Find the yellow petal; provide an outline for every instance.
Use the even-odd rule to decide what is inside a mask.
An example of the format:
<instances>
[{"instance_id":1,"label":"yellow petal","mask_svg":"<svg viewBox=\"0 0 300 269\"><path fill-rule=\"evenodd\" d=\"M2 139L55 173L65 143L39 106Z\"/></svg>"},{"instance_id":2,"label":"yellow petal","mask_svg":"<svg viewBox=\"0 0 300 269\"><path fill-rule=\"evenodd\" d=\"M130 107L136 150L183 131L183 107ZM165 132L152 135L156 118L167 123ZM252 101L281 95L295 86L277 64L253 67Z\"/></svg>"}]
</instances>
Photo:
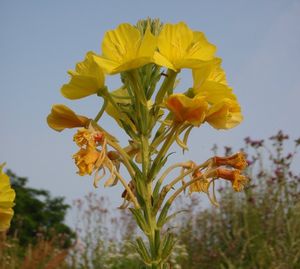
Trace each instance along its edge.
<instances>
[{"instance_id":1,"label":"yellow petal","mask_svg":"<svg viewBox=\"0 0 300 269\"><path fill-rule=\"evenodd\" d=\"M154 61L157 65L161 66L174 70L176 72L180 70L176 69L174 65L165 57L159 53L157 52L155 52L154 55Z\"/></svg>"},{"instance_id":2,"label":"yellow petal","mask_svg":"<svg viewBox=\"0 0 300 269\"><path fill-rule=\"evenodd\" d=\"M213 59L216 51L216 46L208 42L204 34L205 33L195 31L194 33L193 31L193 44L189 49L186 58L199 59L203 61L209 61Z\"/></svg>"},{"instance_id":3,"label":"yellow petal","mask_svg":"<svg viewBox=\"0 0 300 269\"><path fill-rule=\"evenodd\" d=\"M221 67L221 59L215 58L214 60L210 61L205 65L200 68L193 70L193 77L194 83L193 88L195 95L201 95L206 96L207 100L210 104L215 104L219 102L225 98L236 100L236 96L232 93L232 89L228 85L226 79L225 73Z\"/></svg>"},{"instance_id":4,"label":"yellow petal","mask_svg":"<svg viewBox=\"0 0 300 269\"><path fill-rule=\"evenodd\" d=\"M141 40L141 34L137 28L127 23L123 23L118 26L117 29L106 32L102 44L102 49L103 57L116 62L119 63L123 62L127 60L135 57L139 47Z\"/></svg>"},{"instance_id":5,"label":"yellow petal","mask_svg":"<svg viewBox=\"0 0 300 269\"><path fill-rule=\"evenodd\" d=\"M10 226L10 223L14 213L12 209L11 208L7 209L4 209L0 208L0 232L6 231Z\"/></svg>"},{"instance_id":6,"label":"yellow petal","mask_svg":"<svg viewBox=\"0 0 300 269\"><path fill-rule=\"evenodd\" d=\"M212 81L208 81L204 83L201 89L197 95L206 96L206 100L211 104L215 104L219 102L225 98L233 100L236 100L236 98L235 94L232 93L232 89L226 85L218 83Z\"/></svg>"},{"instance_id":7,"label":"yellow petal","mask_svg":"<svg viewBox=\"0 0 300 269\"><path fill-rule=\"evenodd\" d=\"M173 24L165 24L162 29L158 37L158 43L159 53L166 57L169 61L174 62L179 59L182 59L186 54L186 52L193 40L193 33L184 22L180 22L180 23L172 25Z\"/></svg>"},{"instance_id":8,"label":"yellow petal","mask_svg":"<svg viewBox=\"0 0 300 269\"><path fill-rule=\"evenodd\" d=\"M207 79L209 81L213 81L221 84L228 85L227 83L225 71L221 68L221 64L222 60L220 58L216 58L210 62L212 63L211 66L212 68Z\"/></svg>"},{"instance_id":9,"label":"yellow petal","mask_svg":"<svg viewBox=\"0 0 300 269\"><path fill-rule=\"evenodd\" d=\"M212 126L217 129L229 129L234 127L238 125L243 119L240 106L237 101L229 99L226 98L220 102L210 108L206 116L205 120Z\"/></svg>"},{"instance_id":10,"label":"yellow petal","mask_svg":"<svg viewBox=\"0 0 300 269\"><path fill-rule=\"evenodd\" d=\"M216 51L216 47L208 42L203 33L199 32L193 32L185 23L181 22L174 25L169 24L165 24L163 28L158 37L158 46L159 52L157 52L154 58L156 64L170 68L176 71L182 68L199 68L208 61L212 60ZM158 55L162 55L159 57Z\"/></svg>"},{"instance_id":11,"label":"yellow petal","mask_svg":"<svg viewBox=\"0 0 300 269\"><path fill-rule=\"evenodd\" d=\"M114 74L119 73L125 71L131 70L137 68L138 68L147 64L151 62L152 62L152 58L148 57L140 57L133 59L123 63L116 67L110 74Z\"/></svg>"},{"instance_id":12,"label":"yellow petal","mask_svg":"<svg viewBox=\"0 0 300 269\"><path fill-rule=\"evenodd\" d=\"M110 74L114 74L133 69L137 68L149 63L153 62L153 55L156 48L156 39L150 31L150 27L147 28L143 37L139 30L135 27L127 23L124 23L119 25L117 29L110 31L106 32L102 44L102 56L98 57L94 55L94 59L100 67L104 69L106 73Z\"/></svg>"},{"instance_id":13,"label":"yellow petal","mask_svg":"<svg viewBox=\"0 0 300 269\"><path fill-rule=\"evenodd\" d=\"M193 69L197 68L201 68L203 66L207 64L207 62L200 59L192 58L186 58L188 57L181 59L174 62L174 67L175 65L177 69L188 68Z\"/></svg>"},{"instance_id":14,"label":"yellow petal","mask_svg":"<svg viewBox=\"0 0 300 269\"><path fill-rule=\"evenodd\" d=\"M142 41L140 45L138 53L138 57L147 58L152 58L157 46L157 38L151 33L150 26L148 25L143 37Z\"/></svg>"},{"instance_id":15,"label":"yellow petal","mask_svg":"<svg viewBox=\"0 0 300 269\"><path fill-rule=\"evenodd\" d=\"M223 84L227 85L225 73L221 67L221 59L219 58L214 58L214 59L199 67L195 69L193 69L193 88L196 92L200 91L203 84L207 81L214 81Z\"/></svg>"},{"instance_id":16,"label":"yellow petal","mask_svg":"<svg viewBox=\"0 0 300 269\"><path fill-rule=\"evenodd\" d=\"M48 116L47 119L48 126L57 131L61 131L67 128L84 127L87 125L90 120L86 117L79 115L75 114L75 112L66 106L61 104L53 105L51 112Z\"/></svg>"},{"instance_id":17,"label":"yellow petal","mask_svg":"<svg viewBox=\"0 0 300 269\"><path fill-rule=\"evenodd\" d=\"M0 208L9 208L14 206L14 202L13 202L15 198L15 192L9 185L5 188L2 188L0 192L1 193L0 202Z\"/></svg>"},{"instance_id":18,"label":"yellow petal","mask_svg":"<svg viewBox=\"0 0 300 269\"><path fill-rule=\"evenodd\" d=\"M1 164L3 165L0 165L0 231L4 231L8 229L9 228L11 219L13 215L13 211L11 207L15 206L14 205L15 195L15 191L11 188L9 178L2 170L5 164Z\"/></svg>"},{"instance_id":19,"label":"yellow petal","mask_svg":"<svg viewBox=\"0 0 300 269\"><path fill-rule=\"evenodd\" d=\"M105 72L109 74L113 74L116 69L118 68L119 64L118 62L107 59L104 58L96 55L92 57L94 58L94 60Z\"/></svg>"},{"instance_id":20,"label":"yellow petal","mask_svg":"<svg viewBox=\"0 0 300 269\"><path fill-rule=\"evenodd\" d=\"M71 79L68 84L64 84L62 88L61 87L61 92L63 96L69 99L77 99L85 97L97 93L100 89L104 87L104 74L102 68L96 63L94 59L95 53L91 52L88 52L84 61L77 64L76 67L76 71L71 70L68 72L71 76Z\"/></svg>"},{"instance_id":21,"label":"yellow petal","mask_svg":"<svg viewBox=\"0 0 300 269\"><path fill-rule=\"evenodd\" d=\"M95 61L109 74L113 74L137 68L149 63L153 62L153 55L156 48L156 39L150 31L149 26L146 31L143 37L139 30L135 27L129 24L125 23L120 25L114 30L106 32L102 44L102 51L103 55L99 57L94 57Z\"/></svg>"}]
</instances>

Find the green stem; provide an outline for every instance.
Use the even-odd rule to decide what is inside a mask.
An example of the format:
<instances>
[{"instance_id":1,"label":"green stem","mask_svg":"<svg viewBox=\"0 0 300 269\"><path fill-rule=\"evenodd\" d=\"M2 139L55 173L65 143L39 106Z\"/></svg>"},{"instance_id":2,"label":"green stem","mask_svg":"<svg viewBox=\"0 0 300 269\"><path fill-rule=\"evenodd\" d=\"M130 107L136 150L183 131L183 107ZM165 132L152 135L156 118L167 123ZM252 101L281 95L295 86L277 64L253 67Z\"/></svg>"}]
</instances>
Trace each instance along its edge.
<instances>
[{"instance_id":1,"label":"green stem","mask_svg":"<svg viewBox=\"0 0 300 269\"><path fill-rule=\"evenodd\" d=\"M193 168L189 169L184 173L183 173L177 177L172 181L168 184L164 186L164 187L159 195L159 197L155 204L154 209L155 212L157 212L160 208L165 198L168 193L177 183L188 175L200 169L207 167L211 162L210 158L209 160L200 165L197 166ZM164 178L162 176L157 183L154 190L158 192Z\"/></svg>"},{"instance_id":2,"label":"green stem","mask_svg":"<svg viewBox=\"0 0 300 269\"><path fill-rule=\"evenodd\" d=\"M140 134L147 135L149 131L148 128L148 121L149 113L147 105L147 101L145 93L143 87L141 83L140 78L138 71L138 70L134 69L134 70L127 72L127 80L128 86L132 89L133 93L133 102L135 105L136 113L135 120L136 126Z\"/></svg>"},{"instance_id":3,"label":"green stem","mask_svg":"<svg viewBox=\"0 0 300 269\"><path fill-rule=\"evenodd\" d=\"M164 143L158 153L152 164L151 168L149 172L148 180L151 181L152 181L155 176L156 172L154 171L159 171L161 168L161 162L163 158L171 146L174 141L176 137L176 133L180 125L174 125Z\"/></svg>"},{"instance_id":4,"label":"green stem","mask_svg":"<svg viewBox=\"0 0 300 269\"><path fill-rule=\"evenodd\" d=\"M147 138L143 134L141 137L141 142L142 160L142 167L143 173L146 177L148 173L150 159L149 150L149 142Z\"/></svg>"},{"instance_id":5,"label":"green stem","mask_svg":"<svg viewBox=\"0 0 300 269\"><path fill-rule=\"evenodd\" d=\"M163 181L169 174L171 172L175 169L179 167L183 167L184 163L177 163L167 168L160 178L158 179L153 192L153 193L155 197L157 193L158 194L160 187L161 186Z\"/></svg>"},{"instance_id":6,"label":"green stem","mask_svg":"<svg viewBox=\"0 0 300 269\"><path fill-rule=\"evenodd\" d=\"M169 208L170 206L180 193L186 189L189 186L197 181L198 181L205 178L210 177L214 174L215 171L213 170L208 174L199 176L186 183L185 183L168 199L163 208L162 211L166 208Z\"/></svg>"},{"instance_id":7,"label":"green stem","mask_svg":"<svg viewBox=\"0 0 300 269\"><path fill-rule=\"evenodd\" d=\"M134 178L135 174L135 171L130 162L130 158L126 152L124 150L118 143L108 140L107 143L112 147L118 151L118 152L122 157L123 162L129 173L132 178Z\"/></svg>"},{"instance_id":8,"label":"green stem","mask_svg":"<svg viewBox=\"0 0 300 269\"><path fill-rule=\"evenodd\" d=\"M116 174L118 178L127 192L136 209L139 209L140 207L140 205L139 205L137 200L135 196L132 192L125 179L117 172L116 173Z\"/></svg>"},{"instance_id":9,"label":"green stem","mask_svg":"<svg viewBox=\"0 0 300 269\"><path fill-rule=\"evenodd\" d=\"M96 121L97 123L102 116L106 108L107 104L108 103L106 99L104 99L104 102L101 108L101 109L94 119L95 123Z\"/></svg>"},{"instance_id":10,"label":"green stem","mask_svg":"<svg viewBox=\"0 0 300 269\"><path fill-rule=\"evenodd\" d=\"M162 103L163 99L167 93L170 94L172 93L174 87L175 79L176 81L177 72L174 71L170 69L168 69L167 74L156 96L155 103L159 105L160 104Z\"/></svg>"}]
</instances>

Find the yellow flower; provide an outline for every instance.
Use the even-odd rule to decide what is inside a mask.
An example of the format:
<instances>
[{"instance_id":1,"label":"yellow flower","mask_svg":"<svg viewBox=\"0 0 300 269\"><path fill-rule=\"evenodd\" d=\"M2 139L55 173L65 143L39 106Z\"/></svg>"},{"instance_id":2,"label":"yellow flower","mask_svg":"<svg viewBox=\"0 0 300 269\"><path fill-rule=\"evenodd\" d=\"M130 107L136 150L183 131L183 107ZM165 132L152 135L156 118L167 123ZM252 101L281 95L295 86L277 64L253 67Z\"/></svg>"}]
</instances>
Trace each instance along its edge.
<instances>
[{"instance_id":1,"label":"yellow flower","mask_svg":"<svg viewBox=\"0 0 300 269\"><path fill-rule=\"evenodd\" d=\"M137 68L149 63L153 62L153 55L156 48L156 37L151 33L149 25L147 28L143 36L137 28L129 24L125 23L119 25L117 29L106 32L102 44L102 56L94 56L95 60L101 68L103 68L106 72L110 74L114 74L133 69Z\"/></svg>"},{"instance_id":2,"label":"yellow flower","mask_svg":"<svg viewBox=\"0 0 300 269\"><path fill-rule=\"evenodd\" d=\"M193 69L193 78L194 80L193 91L196 96L204 96L208 102L211 106L206 116L205 120L216 129L227 129L232 128L238 125L243 119L240 106L237 101L236 96L232 93L232 89L228 86L224 70L221 67L221 59L216 58L208 64L197 69Z\"/></svg>"},{"instance_id":3,"label":"yellow flower","mask_svg":"<svg viewBox=\"0 0 300 269\"><path fill-rule=\"evenodd\" d=\"M207 41L204 34L201 32L192 31L184 22L180 22L180 23L172 25L173 24L165 24L158 37L158 47L159 51L155 53L154 57L155 63L159 65L164 66L177 72L182 68L198 68L208 61L212 60L216 51L216 47Z\"/></svg>"},{"instance_id":4,"label":"yellow flower","mask_svg":"<svg viewBox=\"0 0 300 269\"><path fill-rule=\"evenodd\" d=\"M198 126L204 121L206 113L208 108L208 104L203 96L195 96L194 98L190 98L186 96L183 94L173 94L167 98L166 103L167 108L172 112L173 112L175 119L175 121L179 122L183 122L187 121L193 125Z\"/></svg>"},{"instance_id":5,"label":"yellow flower","mask_svg":"<svg viewBox=\"0 0 300 269\"><path fill-rule=\"evenodd\" d=\"M71 75L71 79L69 83L64 85L61 89L61 92L63 96L69 99L77 99L85 97L97 93L100 89L104 87L104 74L102 69L95 62L93 58L94 52L88 52L86 56L85 60L77 64L75 71L70 70L67 72Z\"/></svg>"},{"instance_id":6,"label":"yellow flower","mask_svg":"<svg viewBox=\"0 0 300 269\"><path fill-rule=\"evenodd\" d=\"M51 112L48 116L47 119L48 126L57 131L61 131L67 128L83 127L88 125L90 119L87 118L83 116L75 114L76 113L66 106L61 104L53 105Z\"/></svg>"},{"instance_id":7,"label":"yellow flower","mask_svg":"<svg viewBox=\"0 0 300 269\"><path fill-rule=\"evenodd\" d=\"M207 113L205 120L206 121L212 126L217 129L229 129L234 127L238 125L243 119L240 106L237 101L228 98L224 98L224 99L212 106Z\"/></svg>"},{"instance_id":8,"label":"yellow flower","mask_svg":"<svg viewBox=\"0 0 300 269\"><path fill-rule=\"evenodd\" d=\"M237 192L238 192L242 191L247 184L248 184L249 180L246 176L242 175L240 170L238 169L233 169L217 168L217 177L225 179L230 181L232 184L233 189Z\"/></svg>"},{"instance_id":9,"label":"yellow flower","mask_svg":"<svg viewBox=\"0 0 300 269\"><path fill-rule=\"evenodd\" d=\"M226 76L224 71L221 67L221 58L216 58L200 68L193 70L193 78L194 82L193 89L195 95L199 95L206 96L207 100L210 104L215 104L219 102L224 98L228 98L236 101L236 96L232 93L232 89L228 85L226 80Z\"/></svg>"},{"instance_id":10,"label":"yellow flower","mask_svg":"<svg viewBox=\"0 0 300 269\"><path fill-rule=\"evenodd\" d=\"M6 230L10 227L10 223L13 216L14 212L12 208L14 206L15 192L11 187L10 184L9 177L2 171L3 167L6 164L2 164L1 166L0 164L0 232L2 232Z\"/></svg>"}]
</instances>

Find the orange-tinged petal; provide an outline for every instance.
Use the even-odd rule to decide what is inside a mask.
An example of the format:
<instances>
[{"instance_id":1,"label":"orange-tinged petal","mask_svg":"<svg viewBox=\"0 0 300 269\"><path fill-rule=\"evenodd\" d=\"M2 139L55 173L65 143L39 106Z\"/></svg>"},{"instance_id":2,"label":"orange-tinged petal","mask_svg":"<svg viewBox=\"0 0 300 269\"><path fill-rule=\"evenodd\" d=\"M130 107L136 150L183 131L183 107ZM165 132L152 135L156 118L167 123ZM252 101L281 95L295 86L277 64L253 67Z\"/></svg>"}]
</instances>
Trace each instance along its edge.
<instances>
[{"instance_id":1,"label":"orange-tinged petal","mask_svg":"<svg viewBox=\"0 0 300 269\"><path fill-rule=\"evenodd\" d=\"M75 114L75 112L66 106L61 104L53 105L51 112L48 116L47 119L48 126L57 131L61 131L67 128L84 127L87 125L90 120L87 117Z\"/></svg>"},{"instance_id":2,"label":"orange-tinged petal","mask_svg":"<svg viewBox=\"0 0 300 269\"><path fill-rule=\"evenodd\" d=\"M173 112L176 121L181 122L187 121L188 122L196 126L199 126L203 121L205 117L208 108L208 104L203 96L197 96L193 98L188 97L183 94L174 94L170 96L166 99L166 104L169 110Z\"/></svg>"},{"instance_id":3,"label":"orange-tinged petal","mask_svg":"<svg viewBox=\"0 0 300 269\"><path fill-rule=\"evenodd\" d=\"M241 171L238 169L231 169L221 168L217 168L217 177L225 179L231 181L233 189L237 192L238 192L242 191L247 184L248 184L249 180L245 175L241 174Z\"/></svg>"}]
</instances>

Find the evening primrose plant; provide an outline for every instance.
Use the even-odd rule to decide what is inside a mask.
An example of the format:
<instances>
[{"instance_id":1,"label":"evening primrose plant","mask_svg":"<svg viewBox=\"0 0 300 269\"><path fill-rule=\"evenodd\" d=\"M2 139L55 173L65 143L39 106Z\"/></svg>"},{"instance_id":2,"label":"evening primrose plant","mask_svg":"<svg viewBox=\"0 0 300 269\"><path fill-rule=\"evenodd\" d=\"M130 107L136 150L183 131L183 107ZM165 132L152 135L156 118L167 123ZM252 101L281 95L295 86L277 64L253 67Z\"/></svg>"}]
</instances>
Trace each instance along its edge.
<instances>
[{"instance_id":1,"label":"evening primrose plant","mask_svg":"<svg viewBox=\"0 0 300 269\"><path fill-rule=\"evenodd\" d=\"M95 188L103 178L105 186L123 185L124 190L121 196L124 200L120 208L130 210L134 219L145 236L137 238L133 245L147 268L168 268L168 259L176 242L172 231L164 229L164 225L170 221L176 214L170 214L169 209L176 198L184 191L206 193L212 204L217 205L214 189L215 181L221 179L230 181L235 191L242 191L248 180L242 173L247 165L244 154L240 152L226 157L215 156L202 163L190 160L166 166L172 145L176 144L184 150L188 150L188 139L192 130L207 123L216 129L231 129L242 121L241 108L226 79L225 73L221 66L221 59L215 56L216 46L210 43L202 32L191 30L183 21L176 24L163 24L158 20L147 19L138 22L135 26L127 23L121 24L116 29L105 32L100 55L89 51L84 60L76 65L75 70L68 71L72 79L61 88L62 95L69 99L79 99L91 95L103 100L99 112L94 118L78 115L69 108L61 104L54 105L47 119L49 126L58 132L68 128L79 128L73 137L79 151L72 155L80 175L93 175ZM102 123L101 119L104 113L108 114L128 136L128 145L121 145L115 134L111 134ZM181 89L178 76L182 69L191 69L193 80L189 89ZM120 88L111 90L105 82L105 77L114 74L120 75ZM128 173L121 174L121 167L125 167ZM174 93L175 85L180 91ZM175 178L170 177L175 174Z\"/></svg>"}]
</instances>

